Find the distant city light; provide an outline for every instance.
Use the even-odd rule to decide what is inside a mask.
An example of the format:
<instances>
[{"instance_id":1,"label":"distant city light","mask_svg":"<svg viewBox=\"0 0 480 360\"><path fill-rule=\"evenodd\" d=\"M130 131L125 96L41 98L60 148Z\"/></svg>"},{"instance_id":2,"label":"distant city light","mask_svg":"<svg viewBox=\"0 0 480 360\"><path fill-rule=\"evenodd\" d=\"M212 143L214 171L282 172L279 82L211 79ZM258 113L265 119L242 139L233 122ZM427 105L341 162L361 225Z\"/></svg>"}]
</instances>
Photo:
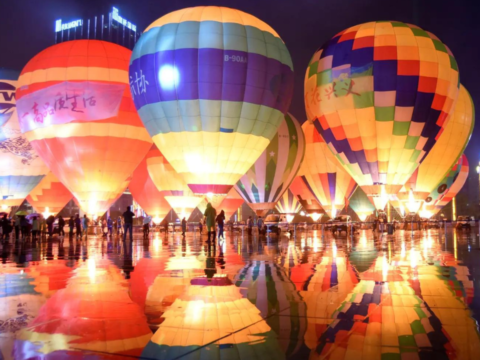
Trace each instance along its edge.
<instances>
[{"instance_id":1,"label":"distant city light","mask_svg":"<svg viewBox=\"0 0 480 360\"><path fill-rule=\"evenodd\" d=\"M83 20L80 19L68 22L69 23L62 23L62 20L60 19L55 21L55 32L61 32L61 31L70 29L78 27L83 25Z\"/></svg>"},{"instance_id":2,"label":"distant city light","mask_svg":"<svg viewBox=\"0 0 480 360\"><path fill-rule=\"evenodd\" d=\"M119 15L119 11L117 8L113 7L112 10L112 16L113 20L117 21L117 22L131 30L136 32L136 25L127 20L123 18Z\"/></svg>"}]
</instances>

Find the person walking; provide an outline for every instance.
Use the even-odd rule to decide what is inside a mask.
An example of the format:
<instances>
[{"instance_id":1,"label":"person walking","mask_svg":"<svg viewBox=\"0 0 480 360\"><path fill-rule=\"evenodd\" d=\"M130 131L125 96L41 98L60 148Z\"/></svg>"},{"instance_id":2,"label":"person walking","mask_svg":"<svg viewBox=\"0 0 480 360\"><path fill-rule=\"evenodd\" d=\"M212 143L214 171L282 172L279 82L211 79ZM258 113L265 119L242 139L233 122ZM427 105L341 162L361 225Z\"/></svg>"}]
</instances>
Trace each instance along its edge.
<instances>
[{"instance_id":1,"label":"person walking","mask_svg":"<svg viewBox=\"0 0 480 360\"><path fill-rule=\"evenodd\" d=\"M40 228L40 224L39 221L36 216L34 216L32 222L32 240L35 241L36 241L37 237L37 235L39 235Z\"/></svg>"},{"instance_id":2,"label":"person walking","mask_svg":"<svg viewBox=\"0 0 480 360\"><path fill-rule=\"evenodd\" d=\"M76 214L75 220L76 234L77 238L80 237L81 239L82 235L82 231L81 222L82 222L79 216L79 214Z\"/></svg>"},{"instance_id":3,"label":"person walking","mask_svg":"<svg viewBox=\"0 0 480 360\"><path fill-rule=\"evenodd\" d=\"M58 218L58 232L59 236L65 236L65 230L64 232L65 223L65 219L60 215Z\"/></svg>"},{"instance_id":4,"label":"person walking","mask_svg":"<svg viewBox=\"0 0 480 360\"><path fill-rule=\"evenodd\" d=\"M208 203L206 209L204 213L205 220L207 228L208 236L208 240L206 241L210 241L212 235L214 241L215 239L216 232L215 230L216 210L211 204L212 203Z\"/></svg>"},{"instance_id":5,"label":"person walking","mask_svg":"<svg viewBox=\"0 0 480 360\"><path fill-rule=\"evenodd\" d=\"M88 228L90 220L85 213L83 218L82 219L82 223L83 233L87 238L88 234Z\"/></svg>"},{"instance_id":6,"label":"person walking","mask_svg":"<svg viewBox=\"0 0 480 360\"><path fill-rule=\"evenodd\" d=\"M185 237L186 229L187 231L187 222L185 216L182 220L181 224L182 230L182 236Z\"/></svg>"},{"instance_id":7,"label":"person walking","mask_svg":"<svg viewBox=\"0 0 480 360\"><path fill-rule=\"evenodd\" d=\"M252 234L253 224L254 226L252 216L249 216L248 221L247 219L247 224L248 236L251 236Z\"/></svg>"},{"instance_id":8,"label":"person walking","mask_svg":"<svg viewBox=\"0 0 480 360\"><path fill-rule=\"evenodd\" d=\"M259 236L262 234L263 230L264 221L263 220L261 216L260 215L257 221L257 225Z\"/></svg>"},{"instance_id":9,"label":"person walking","mask_svg":"<svg viewBox=\"0 0 480 360\"><path fill-rule=\"evenodd\" d=\"M222 238L225 239L224 234L224 229L225 215L224 210L221 210L220 214L216 217L216 221L218 225L218 239Z\"/></svg>"},{"instance_id":10,"label":"person walking","mask_svg":"<svg viewBox=\"0 0 480 360\"><path fill-rule=\"evenodd\" d=\"M108 216L107 225L108 231L108 235L109 233L110 237L112 237L113 229L113 220L109 217L111 216Z\"/></svg>"},{"instance_id":11,"label":"person walking","mask_svg":"<svg viewBox=\"0 0 480 360\"><path fill-rule=\"evenodd\" d=\"M130 206L127 206L126 210L123 214L124 228L124 241L126 241L127 231L128 230L129 230L130 240L133 241L133 219L135 215L131 210Z\"/></svg>"},{"instance_id":12,"label":"person walking","mask_svg":"<svg viewBox=\"0 0 480 360\"><path fill-rule=\"evenodd\" d=\"M68 220L69 232L69 236L72 237L73 235L73 231L75 227L75 222L74 217L70 217L69 222Z\"/></svg>"}]
</instances>

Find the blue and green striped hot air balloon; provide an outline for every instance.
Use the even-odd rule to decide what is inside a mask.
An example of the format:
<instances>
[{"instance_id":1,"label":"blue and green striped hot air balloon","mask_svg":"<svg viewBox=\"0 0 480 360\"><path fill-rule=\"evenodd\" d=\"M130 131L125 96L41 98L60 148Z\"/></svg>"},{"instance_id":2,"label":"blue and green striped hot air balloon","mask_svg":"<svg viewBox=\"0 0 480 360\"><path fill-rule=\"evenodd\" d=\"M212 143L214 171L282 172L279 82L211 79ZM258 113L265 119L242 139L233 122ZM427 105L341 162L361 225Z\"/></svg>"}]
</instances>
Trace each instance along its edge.
<instances>
[{"instance_id":1,"label":"blue and green striped hot air balloon","mask_svg":"<svg viewBox=\"0 0 480 360\"><path fill-rule=\"evenodd\" d=\"M279 36L270 26L253 16L238 10L222 7L204 6L178 10L159 18L146 29L134 48L129 71L131 90L138 113L157 146L176 171L181 174L192 191L197 194L225 195L263 152L277 131L289 106L293 91L293 68L290 55L284 43Z\"/></svg>"}]
</instances>

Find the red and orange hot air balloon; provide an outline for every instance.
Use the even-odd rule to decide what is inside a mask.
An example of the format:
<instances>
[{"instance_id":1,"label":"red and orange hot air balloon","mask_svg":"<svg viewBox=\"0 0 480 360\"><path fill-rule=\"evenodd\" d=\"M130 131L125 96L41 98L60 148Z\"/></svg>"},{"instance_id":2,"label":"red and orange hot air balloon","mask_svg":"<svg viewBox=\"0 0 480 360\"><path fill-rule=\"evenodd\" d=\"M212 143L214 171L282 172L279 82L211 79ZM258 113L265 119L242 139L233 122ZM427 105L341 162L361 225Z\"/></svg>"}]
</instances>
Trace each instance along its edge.
<instances>
[{"instance_id":1,"label":"red and orange hot air balloon","mask_svg":"<svg viewBox=\"0 0 480 360\"><path fill-rule=\"evenodd\" d=\"M132 179L128 187L133 197L147 214L152 217L153 221L158 224L167 216L171 208L169 204L165 199L165 193L158 190L149 173L147 163L149 156L157 150L154 144L152 148L134 172L132 176Z\"/></svg>"},{"instance_id":2,"label":"red and orange hot air balloon","mask_svg":"<svg viewBox=\"0 0 480 360\"><path fill-rule=\"evenodd\" d=\"M74 40L52 46L42 51L29 61L20 75L17 93L17 105L21 130L56 177L69 189L79 202L81 208L90 215L102 215L125 188L125 182L151 147L152 142L135 110L129 87L128 67L131 51L118 45L98 40Z\"/></svg>"},{"instance_id":3,"label":"red and orange hot air balloon","mask_svg":"<svg viewBox=\"0 0 480 360\"><path fill-rule=\"evenodd\" d=\"M31 206L38 212L43 214L46 218L51 214L55 215L59 213L72 198L77 203L71 192L58 180L52 172L49 172L33 190L29 194L26 199Z\"/></svg>"}]
</instances>

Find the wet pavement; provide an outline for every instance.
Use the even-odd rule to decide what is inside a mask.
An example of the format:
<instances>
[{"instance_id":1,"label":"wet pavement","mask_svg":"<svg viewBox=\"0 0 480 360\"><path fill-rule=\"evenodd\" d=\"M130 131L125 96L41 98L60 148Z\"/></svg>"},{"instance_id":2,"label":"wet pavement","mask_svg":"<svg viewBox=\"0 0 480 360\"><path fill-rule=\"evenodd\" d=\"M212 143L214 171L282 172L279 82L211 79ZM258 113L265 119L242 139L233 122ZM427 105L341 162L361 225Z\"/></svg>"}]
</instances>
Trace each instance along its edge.
<instances>
[{"instance_id":1,"label":"wet pavement","mask_svg":"<svg viewBox=\"0 0 480 360\"><path fill-rule=\"evenodd\" d=\"M225 240L208 244L205 236L189 233L184 240L179 234L154 233L145 241L139 233L132 242L92 236L82 240L70 239L36 242L11 241L0 246L0 359L63 359L247 359L379 359L386 360L443 359L478 359L480 352L478 321L480 317L480 258L479 239L476 233L458 232L449 229L446 234L440 230L396 232L393 236L371 234L372 230L362 230L353 236L334 237L321 231L297 232L296 237L283 236L277 239L228 233Z\"/></svg>"}]
</instances>

